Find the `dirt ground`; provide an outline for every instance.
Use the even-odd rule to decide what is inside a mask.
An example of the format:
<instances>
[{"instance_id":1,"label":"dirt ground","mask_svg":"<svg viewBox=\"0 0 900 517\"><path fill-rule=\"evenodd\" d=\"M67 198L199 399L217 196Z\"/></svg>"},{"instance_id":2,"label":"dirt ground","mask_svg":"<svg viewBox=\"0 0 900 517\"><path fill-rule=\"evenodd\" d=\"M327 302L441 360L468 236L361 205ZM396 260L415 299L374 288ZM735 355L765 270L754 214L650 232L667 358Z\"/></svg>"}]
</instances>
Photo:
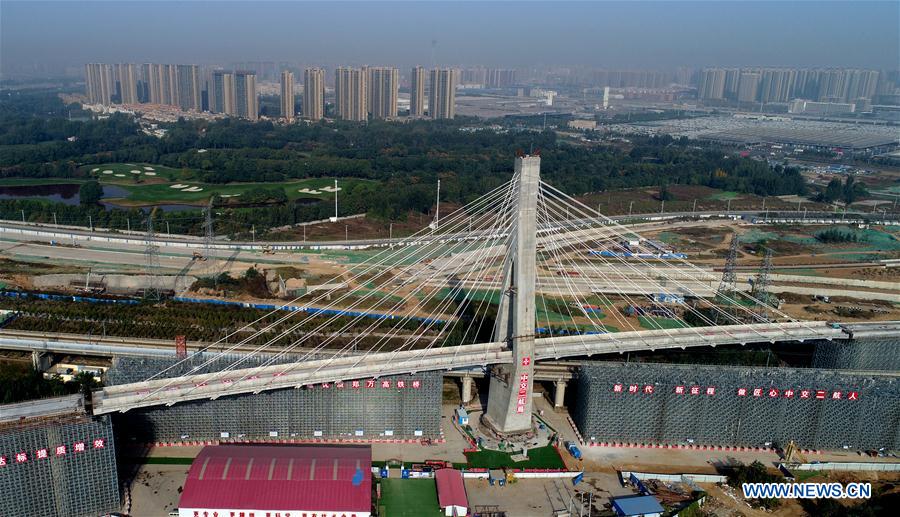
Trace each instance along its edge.
<instances>
[{"instance_id":1,"label":"dirt ground","mask_svg":"<svg viewBox=\"0 0 900 517\"><path fill-rule=\"evenodd\" d=\"M142 465L130 486L131 494L131 508L123 508L123 512L127 513L136 517L165 517L171 511L177 508L181 490L185 481L190 465Z\"/></svg>"},{"instance_id":2,"label":"dirt ground","mask_svg":"<svg viewBox=\"0 0 900 517\"><path fill-rule=\"evenodd\" d=\"M334 223L328 222L306 225L305 234L307 240L314 241L345 240L345 235L350 239L366 239L387 238L392 235L390 222L368 217L362 217L351 219L341 220ZM409 213L404 221L393 222L393 234L395 238L411 235L423 229L433 220L433 214ZM287 230L273 232L267 235L266 239L279 240L302 240L304 235L304 229L301 225ZM441 204L441 214L449 214L457 207Z\"/></svg>"},{"instance_id":3,"label":"dirt ground","mask_svg":"<svg viewBox=\"0 0 900 517\"><path fill-rule=\"evenodd\" d=\"M760 210L764 208L797 210L797 200L789 197L783 200L779 197L771 196L765 198L749 194L726 193L720 190L698 185L669 185L668 189L674 198L665 202L665 211L694 211L694 200L697 200L696 211L724 210L730 206L731 210ZM581 201L592 207L597 207L600 212L606 215L622 215L630 213L648 213L659 212L663 205L658 198L659 187L642 187L638 188L591 194L579 197ZM810 210L821 210L825 205L802 199L802 205Z\"/></svg>"},{"instance_id":4,"label":"dirt ground","mask_svg":"<svg viewBox=\"0 0 900 517\"><path fill-rule=\"evenodd\" d=\"M505 511L510 517L525 516L551 516L567 510L573 515L588 515L588 502L592 503L595 512L599 512L609 502L609 498L635 494L631 489L621 486L615 474L586 474L582 483L574 486L569 478L546 479L521 479L502 487L495 485L491 487L486 479L465 479L466 491L470 505L477 512L480 507Z\"/></svg>"}]
</instances>

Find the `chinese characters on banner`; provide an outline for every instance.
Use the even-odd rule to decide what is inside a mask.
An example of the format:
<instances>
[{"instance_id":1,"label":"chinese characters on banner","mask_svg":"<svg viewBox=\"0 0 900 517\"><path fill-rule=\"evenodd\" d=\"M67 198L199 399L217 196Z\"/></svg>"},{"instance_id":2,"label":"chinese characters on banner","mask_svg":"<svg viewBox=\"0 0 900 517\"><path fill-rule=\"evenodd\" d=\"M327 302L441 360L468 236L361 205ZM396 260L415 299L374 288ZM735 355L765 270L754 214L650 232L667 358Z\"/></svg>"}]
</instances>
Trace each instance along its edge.
<instances>
[{"instance_id":1,"label":"chinese characters on banner","mask_svg":"<svg viewBox=\"0 0 900 517\"><path fill-rule=\"evenodd\" d=\"M859 400L859 391L828 390L796 389L789 388L781 390L773 387L767 388L747 388L741 387L736 390L735 394L739 397L766 398L809 399L814 398L820 400L830 399L835 400L846 400L855 401ZM719 390L714 386L696 386L676 385L672 392L677 395L698 395L715 396ZM656 391L654 385L644 385L617 383L612 386L612 393L647 394L652 394Z\"/></svg>"},{"instance_id":2,"label":"chinese characters on banner","mask_svg":"<svg viewBox=\"0 0 900 517\"><path fill-rule=\"evenodd\" d=\"M364 380L355 380L347 382L341 381L332 383L326 382L308 385L307 388L312 389L318 388L321 389L362 389L419 389L423 387L422 381L418 379L408 380L395 380L397 381L387 380L368 379Z\"/></svg>"},{"instance_id":3,"label":"chinese characters on banner","mask_svg":"<svg viewBox=\"0 0 900 517\"><path fill-rule=\"evenodd\" d=\"M0 454L0 467L4 467L10 464L13 460L18 464L26 463L32 460L51 459L51 450L54 457L65 457L69 451L79 453L84 452L90 449L101 449L105 448L105 438L92 439L89 446L88 442L81 441L73 443L70 450L66 445L57 445L51 448L40 448L31 453L27 451L22 451L15 453L9 460L6 455Z\"/></svg>"},{"instance_id":4,"label":"chinese characters on banner","mask_svg":"<svg viewBox=\"0 0 900 517\"><path fill-rule=\"evenodd\" d=\"M529 389L529 374L525 372L520 375L517 401L517 406L516 410L518 414L524 413L526 408ZM529 366L531 363L531 356L528 356L523 357L521 362L522 366Z\"/></svg>"},{"instance_id":5,"label":"chinese characters on banner","mask_svg":"<svg viewBox=\"0 0 900 517\"><path fill-rule=\"evenodd\" d=\"M291 516L300 517L301 514L297 512L276 512L268 511L264 512L260 511L229 511L227 516L224 512L193 510L193 517L293 517ZM310 513L302 512L303 517L333 517L339 514L329 512L325 513ZM355 513L348 514L346 513L341 513L341 517L357 517Z\"/></svg>"},{"instance_id":6,"label":"chinese characters on banner","mask_svg":"<svg viewBox=\"0 0 900 517\"><path fill-rule=\"evenodd\" d=\"M527 372L522 373L519 379L519 385L517 401L517 405L516 412L520 414L524 413L527 403L528 390L529 382L529 376Z\"/></svg>"}]
</instances>

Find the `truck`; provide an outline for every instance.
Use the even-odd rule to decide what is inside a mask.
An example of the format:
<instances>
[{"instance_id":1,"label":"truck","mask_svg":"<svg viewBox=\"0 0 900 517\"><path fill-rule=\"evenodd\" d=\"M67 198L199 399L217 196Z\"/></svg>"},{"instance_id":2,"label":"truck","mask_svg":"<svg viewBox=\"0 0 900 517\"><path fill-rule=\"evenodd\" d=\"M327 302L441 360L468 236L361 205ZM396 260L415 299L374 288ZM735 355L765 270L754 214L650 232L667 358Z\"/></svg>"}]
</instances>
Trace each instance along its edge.
<instances>
[{"instance_id":1,"label":"truck","mask_svg":"<svg viewBox=\"0 0 900 517\"><path fill-rule=\"evenodd\" d=\"M582 459L582 454L579 448L574 443L570 442L566 442L566 449L574 458L578 460Z\"/></svg>"}]
</instances>

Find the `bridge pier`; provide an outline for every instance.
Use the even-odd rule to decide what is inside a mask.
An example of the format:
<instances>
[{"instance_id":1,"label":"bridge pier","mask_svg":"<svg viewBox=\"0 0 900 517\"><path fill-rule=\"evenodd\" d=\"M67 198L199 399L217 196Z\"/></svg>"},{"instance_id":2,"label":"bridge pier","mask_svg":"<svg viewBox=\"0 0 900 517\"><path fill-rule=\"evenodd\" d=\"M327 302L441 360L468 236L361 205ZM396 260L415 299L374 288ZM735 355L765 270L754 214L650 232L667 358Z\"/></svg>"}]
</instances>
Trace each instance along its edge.
<instances>
[{"instance_id":1,"label":"bridge pier","mask_svg":"<svg viewBox=\"0 0 900 517\"><path fill-rule=\"evenodd\" d=\"M464 375L461 380L461 401L463 405L467 404L472 398L472 388L474 380L470 375Z\"/></svg>"},{"instance_id":2,"label":"bridge pier","mask_svg":"<svg viewBox=\"0 0 900 517\"><path fill-rule=\"evenodd\" d=\"M497 434L510 436L532 432L532 396L534 376L536 259L537 255L536 231L537 202L540 186L540 156L520 155L515 159L515 172L518 177L518 190L516 200L516 229L509 242L510 256L504 265L504 289L499 307L495 332L496 341L506 342L512 351L512 362L491 367L487 409L482 418L483 423Z\"/></svg>"},{"instance_id":3,"label":"bridge pier","mask_svg":"<svg viewBox=\"0 0 900 517\"><path fill-rule=\"evenodd\" d=\"M32 362L33 368L37 371L42 372L46 372L50 368L51 364L52 354L48 352L36 350L32 352Z\"/></svg>"},{"instance_id":4,"label":"bridge pier","mask_svg":"<svg viewBox=\"0 0 900 517\"><path fill-rule=\"evenodd\" d=\"M565 392L567 384L567 381L563 380L555 381L554 400L554 409L562 409L565 405Z\"/></svg>"}]
</instances>

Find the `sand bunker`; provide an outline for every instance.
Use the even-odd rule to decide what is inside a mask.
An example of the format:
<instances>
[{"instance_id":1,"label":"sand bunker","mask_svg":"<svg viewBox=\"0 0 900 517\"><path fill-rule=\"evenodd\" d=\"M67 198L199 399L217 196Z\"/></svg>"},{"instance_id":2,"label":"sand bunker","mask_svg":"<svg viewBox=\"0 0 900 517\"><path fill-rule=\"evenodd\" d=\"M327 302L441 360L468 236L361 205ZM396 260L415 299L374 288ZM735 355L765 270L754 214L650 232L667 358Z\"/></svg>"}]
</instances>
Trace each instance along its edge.
<instances>
[{"instance_id":1,"label":"sand bunker","mask_svg":"<svg viewBox=\"0 0 900 517\"><path fill-rule=\"evenodd\" d=\"M113 176L123 178L127 176L124 174L116 174Z\"/></svg>"},{"instance_id":2,"label":"sand bunker","mask_svg":"<svg viewBox=\"0 0 900 517\"><path fill-rule=\"evenodd\" d=\"M239 197L242 194L222 194L218 197L225 198Z\"/></svg>"},{"instance_id":3,"label":"sand bunker","mask_svg":"<svg viewBox=\"0 0 900 517\"><path fill-rule=\"evenodd\" d=\"M99 168L94 168L90 171L93 172L98 172L99 170Z\"/></svg>"},{"instance_id":4,"label":"sand bunker","mask_svg":"<svg viewBox=\"0 0 900 517\"><path fill-rule=\"evenodd\" d=\"M322 193L318 190L312 190L308 188L302 188L304 189L299 189L298 192L308 194L310 194L317 195Z\"/></svg>"},{"instance_id":5,"label":"sand bunker","mask_svg":"<svg viewBox=\"0 0 900 517\"><path fill-rule=\"evenodd\" d=\"M144 170L150 171L154 171L156 169L152 168L154 167L144 166Z\"/></svg>"},{"instance_id":6,"label":"sand bunker","mask_svg":"<svg viewBox=\"0 0 900 517\"><path fill-rule=\"evenodd\" d=\"M194 186L196 187L191 187L184 189L182 189L182 192L199 192L203 190L203 188Z\"/></svg>"},{"instance_id":7,"label":"sand bunker","mask_svg":"<svg viewBox=\"0 0 900 517\"><path fill-rule=\"evenodd\" d=\"M141 171L139 170L131 170L130 173L135 174L141 174Z\"/></svg>"},{"instance_id":8,"label":"sand bunker","mask_svg":"<svg viewBox=\"0 0 900 517\"><path fill-rule=\"evenodd\" d=\"M108 174L106 175L113 174L113 171L111 170L106 170L102 172L104 173L102 174Z\"/></svg>"},{"instance_id":9,"label":"sand bunker","mask_svg":"<svg viewBox=\"0 0 900 517\"><path fill-rule=\"evenodd\" d=\"M336 188L334 187L327 186L325 187L321 187L320 190L323 191L327 192L332 193L342 190L341 186Z\"/></svg>"},{"instance_id":10,"label":"sand bunker","mask_svg":"<svg viewBox=\"0 0 900 517\"><path fill-rule=\"evenodd\" d=\"M154 172L145 172L144 174L148 176L154 176L157 174Z\"/></svg>"},{"instance_id":11,"label":"sand bunker","mask_svg":"<svg viewBox=\"0 0 900 517\"><path fill-rule=\"evenodd\" d=\"M170 188L175 189L181 189L189 187L189 185L179 184L173 184L175 185L171 185Z\"/></svg>"}]
</instances>

